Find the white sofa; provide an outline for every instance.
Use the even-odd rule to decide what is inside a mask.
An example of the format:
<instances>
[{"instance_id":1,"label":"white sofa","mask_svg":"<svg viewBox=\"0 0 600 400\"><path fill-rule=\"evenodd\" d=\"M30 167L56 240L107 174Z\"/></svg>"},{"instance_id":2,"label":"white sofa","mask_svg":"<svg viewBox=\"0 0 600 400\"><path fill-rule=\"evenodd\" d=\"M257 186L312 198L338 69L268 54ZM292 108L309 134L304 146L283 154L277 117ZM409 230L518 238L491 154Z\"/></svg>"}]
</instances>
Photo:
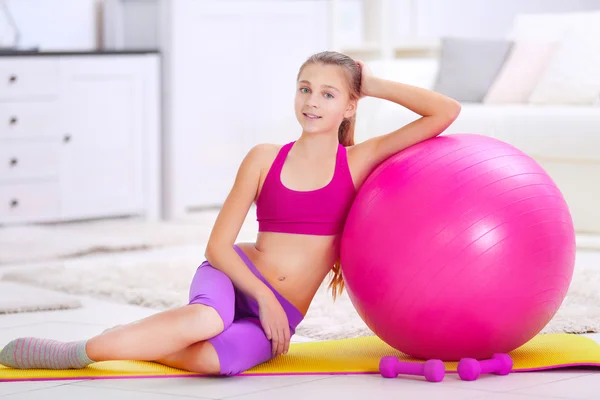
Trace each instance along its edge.
<instances>
[{"instance_id":1,"label":"white sofa","mask_svg":"<svg viewBox=\"0 0 600 400\"><path fill-rule=\"evenodd\" d=\"M571 210L577 233L600 234L600 106L547 106L527 104L490 105L482 103L464 103L459 118L443 133L475 133L490 136L511 144L528 154L542 165L561 189ZM362 141L370 137L392 131L416 119L418 115L394 103L372 98L361 99L357 113L356 142ZM372 62L368 63L375 75L430 89L434 87L439 61L435 58L422 58Z\"/></svg>"}]
</instances>

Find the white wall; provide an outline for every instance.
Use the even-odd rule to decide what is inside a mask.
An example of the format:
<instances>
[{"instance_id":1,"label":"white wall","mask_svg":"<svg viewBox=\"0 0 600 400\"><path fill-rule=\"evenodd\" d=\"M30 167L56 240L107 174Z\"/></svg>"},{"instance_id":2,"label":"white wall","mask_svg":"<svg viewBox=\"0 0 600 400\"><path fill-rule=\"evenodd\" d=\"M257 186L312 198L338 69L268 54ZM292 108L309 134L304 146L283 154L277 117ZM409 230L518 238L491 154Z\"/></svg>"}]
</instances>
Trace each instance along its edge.
<instances>
[{"instance_id":1,"label":"white wall","mask_svg":"<svg viewBox=\"0 0 600 400\"><path fill-rule=\"evenodd\" d=\"M38 47L42 50L88 50L97 48L97 32L98 26L97 4L102 0L4 0L8 7L21 33L20 48ZM10 30L3 25L0 29L0 38L3 46L8 46Z\"/></svg>"},{"instance_id":2,"label":"white wall","mask_svg":"<svg viewBox=\"0 0 600 400\"><path fill-rule=\"evenodd\" d=\"M460 36L483 37L503 37L510 28L514 16L519 13L575 11L600 9L600 0L390 0L392 5L391 19L395 38L399 40L413 33L421 37ZM63 50L67 49L82 50L96 49L101 42L100 37L101 24L98 9L106 0L2 0L7 3L22 33L21 47L38 47L43 50ZM119 0L125 3L137 3L135 8L125 8L124 13L136 12L135 23L125 25L124 32L128 38L127 47L152 47L157 41L157 32L147 28L154 22L155 16L152 8L157 0ZM363 26L360 15L362 2L372 0L342 0L340 27L342 31L340 37L344 45L359 45ZM0 46L5 45L11 38L4 19L0 17ZM129 21L132 15L124 15Z\"/></svg>"},{"instance_id":3,"label":"white wall","mask_svg":"<svg viewBox=\"0 0 600 400\"><path fill-rule=\"evenodd\" d=\"M504 37L511 27L513 19L517 14L526 13L561 12L591 10L600 10L600 0L450 0L417 0L418 5L417 12L416 30L422 37L465 36L493 38Z\"/></svg>"}]
</instances>

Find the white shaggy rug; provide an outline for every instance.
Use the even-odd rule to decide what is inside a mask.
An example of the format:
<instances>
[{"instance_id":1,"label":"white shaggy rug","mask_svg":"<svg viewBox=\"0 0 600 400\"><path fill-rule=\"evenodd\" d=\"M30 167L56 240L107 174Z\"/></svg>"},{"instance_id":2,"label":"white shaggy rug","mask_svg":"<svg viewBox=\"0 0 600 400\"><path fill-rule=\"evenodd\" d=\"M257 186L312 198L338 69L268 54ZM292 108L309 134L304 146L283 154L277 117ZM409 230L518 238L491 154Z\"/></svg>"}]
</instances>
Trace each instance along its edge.
<instances>
[{"instance_id":1,"label":"white shaggy rug","mask_svg":"<svg viewBox=\"0 0 600 400\"><path fill-rule=\"evenodd\" d=\"M69 295L35 287L7 282L0 282L0 314L7 314L31 312L42 311L49 311L79 308L83 304L76 298Z\"/></svg>"},{"instance_id":2,"label":"white shaggy rug","mask_svg":"<svg viewBox=\"0 0 600 400\"><path fill-rule=\"evenodd\" d=\"M132 220L106 220L94 222L53 225L28 225L0 228L0 264L8 264L45 261L55 259L84 256L98 253L124 251L141 250L163 245L194 243L203 242L207 240L205 227L190 224L164 223L155 223Z\"/></svg>"},{"instance_id":3,"label":"white shaggy rug","mask_svg":"<svg viewBox=\"0 0 600 400\"><path fill-rule=\"evenodd\" d=\"M111 219L55 224L41 224L0 227L0 265L49 261L100 254L140 250L167 246L206 243L218 212L216 210L203 212L182 221L159 221L151 222L133 218ZM250 212L239 236L244 240L254 240L257 228L255 215Z\"/></svg>"},{"instance_id":4,"label":"white shaggy rug","mask_svg":"<svg viewBox=\"0 0 600 400\"><path fill-rule=\"evenodd\" d=\"M147 261L133 260L116 262L103 260L91 263L82 260L39 269L7 272L2 277L3 281L19 282L78 295L86 295L109 300L160 309L174 308L186 304L189 284L199 262L182 258L170 261ZM573 333L600 332L600 266L597 268L577 268L573 281L567 296L556 316L544 329L541 333L553 333L558 332ZM356 313L346 293L334 303L324 284L317 294L304 320L297 329L297 334L319 340L335 339L371 335L373 334Z\"/></svg>"}]
</instances>

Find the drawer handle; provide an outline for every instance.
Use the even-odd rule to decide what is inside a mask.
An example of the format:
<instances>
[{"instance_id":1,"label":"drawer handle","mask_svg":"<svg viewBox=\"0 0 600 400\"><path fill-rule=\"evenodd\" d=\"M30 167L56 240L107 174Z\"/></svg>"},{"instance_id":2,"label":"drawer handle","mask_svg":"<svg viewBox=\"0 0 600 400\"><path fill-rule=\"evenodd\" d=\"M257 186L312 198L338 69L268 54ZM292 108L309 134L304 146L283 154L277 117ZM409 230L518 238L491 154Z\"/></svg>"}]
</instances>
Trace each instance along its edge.
<instances>
[{"instance_id":1,"label":"drawer handle","mask_svg":"<svg viewBox=\"0 0 600 400\"><path fill-rule=\"evenodd\" d=\"M12 84L17 82L17 76L15 75L11 75L9 78L9 83L11 83Z\"/></svg>"},{"instance_id":2,"label":"drawer handle","mask_svg":"<svg viewBox=\"0 0 600 400\"><path fill-rule=\"evenodd\" d=\"M18 121L18 118L16 116L12 116L9 121L9 124L12 125L16 125Z\"/></svg>"},{"instance_id":3,"label":"drawer handle","mask_svg":"<svg viewBox=\"0 0 600 400\"><path fill-rule=\"evenodd\" d=\"M19 203L20 202L16 199L12 199L10 203L10 207L13 208L14 208L18 207Z\"/></svg>"},{"instance_id":4,"label":"drawer handle","mask_svg":"<svg viewBox=\"0 0 600 400\"><path fill-rule=\"evenodd\" d=\"M17 165L18 163L18 159L16 158L11 158L9 163L11 167L13 167Z\"/></svg>"},{"instance_id":5,"label":"drawer handle","mask_svg":"<svg viewBox=\"0 0 600 400\"><path fill-rule=\"evenodd\" d=\"M70 142L71 138L71 135L67 134L66 134L63 139L64 142L66 143Z\"/></svg>"}]
</instances>

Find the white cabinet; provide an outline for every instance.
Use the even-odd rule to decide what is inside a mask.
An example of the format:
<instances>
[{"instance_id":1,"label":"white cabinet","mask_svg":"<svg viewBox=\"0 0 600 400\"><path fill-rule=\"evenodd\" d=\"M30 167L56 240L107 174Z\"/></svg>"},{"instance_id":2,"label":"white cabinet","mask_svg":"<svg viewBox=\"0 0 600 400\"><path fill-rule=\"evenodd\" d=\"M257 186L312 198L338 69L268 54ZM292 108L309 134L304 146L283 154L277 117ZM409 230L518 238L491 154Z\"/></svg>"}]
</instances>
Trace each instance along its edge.
<instances>
[{"instance_id":1,"label":"white cabinet","mask_svg":"<svg viewBox=\"0 0 600 400\"><path fill-rule=\"evenodd\" d=\"M243 156L253 145L264 142L284 143L298 137L301 132L293 111L296 76L301 65L312 53L329 49L329 26L330 2L321 0L257 1L228 1L163 0L161 4L161 51L164 62L164 110L166 211L169 217L179 217L200 208L218 206L225 200Z\"/></svg>"},{"instance_id":2,"label":"white cabinet","mask_svg":"<svg viewBox=\"0 0 600 400\"><path fill-rule=\"evenodd\" d=\"M0 93L0 223L46 222L133 215L156 219L160 214L160 179L159 146L160 142L159 59L157 53L141 54L102 54L56 55L48 54L0 58L0 77L3 87Z\"/></svg>"}]
</instances>

